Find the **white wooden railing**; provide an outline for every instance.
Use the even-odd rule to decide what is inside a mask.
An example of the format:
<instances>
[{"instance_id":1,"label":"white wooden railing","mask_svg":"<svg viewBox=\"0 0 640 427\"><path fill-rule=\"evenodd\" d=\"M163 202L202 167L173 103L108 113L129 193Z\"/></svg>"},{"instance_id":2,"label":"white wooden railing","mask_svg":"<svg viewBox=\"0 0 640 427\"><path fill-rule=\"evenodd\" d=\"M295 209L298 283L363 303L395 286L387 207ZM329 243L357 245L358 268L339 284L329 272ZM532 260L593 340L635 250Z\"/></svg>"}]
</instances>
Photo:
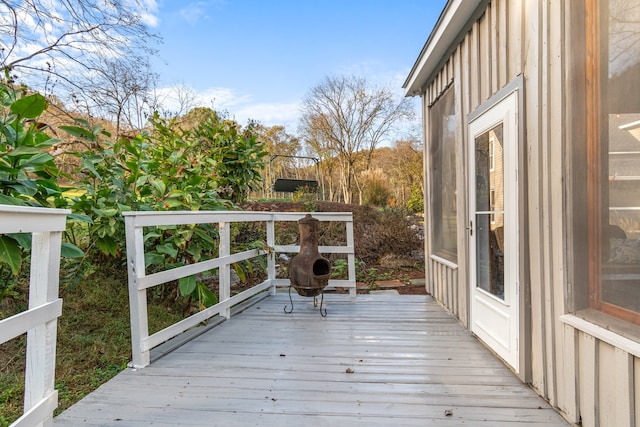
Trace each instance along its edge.
<instances>
[{"instance_id":1,"label":"white wooden railing","mask_svg":"<svg viewBox=\"0 0 640 427\"><path fill-rule=\"evenodd\" d=\"M296 245L275 245L275 223L298 221L307 213L287 213L232 211L175 211L173 212L127 212L123 214L125 219L132 342L132 367L141 368L150 364L150 350L210 318L217 315L227 319L231 318L231 307L267 290L274 294L277 286L289 286L289 279L276 279L276 253L297 253L300 248ZM219 251L218 258L205 260L192 264L147 275L145 271L144 227L204 224L216 224L219 229ZM151 287L210 270L218 267L219 277L218 303L162 330L149 336L148 328L147 303L146 290ZM336 213L314 212L313 217L324 222L344 222L346 227L346 246L319 246L319 252L327 254L334 253L346 254L348 265L348 280L330 280L328 285L348 288L352 297L356 295L356 280L352 213ZM230 290L230 273L232 264L264 255L267 255L267 280L232 297ZM250 250L231 254L230 224L238 222L264 222L266 226L266 242L268 250Z\"/></svg>"},{"instance_id":2,"label":"white wooden railing","mask_svg":"<svg viewBox=\"0 0 640 427\"><path fill-rule=\"evenodd\" d=\"M66 216L71 212L67 210L0 205L0 234L19 233L32 233L32 240L28 310L0 321L0 344L27 333L24 408L23 415L14 422L11 427L51 426L53 417L53 412L57 406L58 400L57 392L54 388L55 374L57 319L62 313L62 300L58 297L61 238L66 225Z\"/></svg>"}]
</instances>

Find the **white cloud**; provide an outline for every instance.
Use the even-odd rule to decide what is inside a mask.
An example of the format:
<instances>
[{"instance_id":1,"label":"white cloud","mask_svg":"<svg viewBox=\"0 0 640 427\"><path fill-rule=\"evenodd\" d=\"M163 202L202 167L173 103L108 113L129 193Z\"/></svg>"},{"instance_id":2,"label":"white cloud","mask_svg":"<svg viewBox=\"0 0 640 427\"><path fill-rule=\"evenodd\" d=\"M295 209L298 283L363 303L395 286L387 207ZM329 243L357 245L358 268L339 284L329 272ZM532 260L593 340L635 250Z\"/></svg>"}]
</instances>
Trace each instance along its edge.
<instances>
[{"instance_id":1,"label":"white cloud","mask_svg":"<svg viewBox=\"0 0 640 427\"><path fill-rule=\"evenodd\" d=\"M177 84L170 87L161 88L156 91L161 100L162 107L169 111L180 111L179 93L190 92L193 97L190 108L199 107L208 107L220 112L225 112L240 124L244 125L250 120L255 120L266 126L284 125L293 132L300 116L300 106L299 102L276 103L254 102L252 96L245 94L240 94L233 88L211 88L201 91L197 91L185 84Z\"/></svg>"},{"instance_id":2,"label":"white cloud","mask_svg":"<svg viewBox=\"0 0 640 427\"><path fill-rule=\"evenodd\" d=\"M210 88L198 93L197 94L196 99L198 104L204 106L210 106L217 110L225 109L230 110L244 104L248 103L251 99L250 95L243 95L236 93L235 89L225 88Z\"/></svg>"},{"instance_id":3,"label":"white cloud","mask_svg":"<svg viewBox=\"0 0 640 427\"><path fill-rule=\"evenodd\" d=\"M190 3L179 11L180 16L187 22L192 25L198 22L199 20L207 18L206 9L206 4L200 1L198 2Z\"/></svg>"},{"instance_id":4,"label":"white cloud","mask_svg":"<svg viewBox=\"0 0 640 427\"><path fill-rule=\"evenodd\" d=\"M123 5L130 9L132 13L139 17L144 24L152 28L159 26L159 8L156 0L123 0ZM103 3L103 7L107 7L111 5L109 2Z\"/></svg>"},{"instance_id":5,"label":"white cloud","mask_svg":"<svg viewBox=\"0 0 640 427\"><path fill-rule=\"evenodd\" d=\"M247 105L241 108L234 113L230 111L231 114L235 116L236 121L242 124L246 124L249 119L258 121L265 126L284 125L289 132L294 132L300 117L300 103L258 103L260 104Z\"/></svg>"}]
</instances>

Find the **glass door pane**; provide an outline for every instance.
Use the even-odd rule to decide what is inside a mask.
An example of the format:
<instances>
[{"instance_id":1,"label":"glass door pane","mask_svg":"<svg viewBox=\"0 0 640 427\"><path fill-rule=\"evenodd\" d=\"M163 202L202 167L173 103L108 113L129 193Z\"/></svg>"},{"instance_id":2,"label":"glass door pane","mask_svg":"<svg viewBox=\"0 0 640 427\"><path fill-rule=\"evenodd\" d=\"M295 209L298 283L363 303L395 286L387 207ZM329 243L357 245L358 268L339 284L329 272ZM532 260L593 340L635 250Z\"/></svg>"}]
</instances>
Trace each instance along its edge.
<instances>
[{"instance_id":1,"label":"glass door pane","mask_svg":"<svg viewBox=\"0 0 640 427\"><path fill-rule=\"evenodd\" d=\"M504 300L504 180L503 153L503 124L500 124L475 138L475 170L476 174L475 189L475 202L476 262L476 287L482 289L498 298Z\"/></svg>"}]
</instances>

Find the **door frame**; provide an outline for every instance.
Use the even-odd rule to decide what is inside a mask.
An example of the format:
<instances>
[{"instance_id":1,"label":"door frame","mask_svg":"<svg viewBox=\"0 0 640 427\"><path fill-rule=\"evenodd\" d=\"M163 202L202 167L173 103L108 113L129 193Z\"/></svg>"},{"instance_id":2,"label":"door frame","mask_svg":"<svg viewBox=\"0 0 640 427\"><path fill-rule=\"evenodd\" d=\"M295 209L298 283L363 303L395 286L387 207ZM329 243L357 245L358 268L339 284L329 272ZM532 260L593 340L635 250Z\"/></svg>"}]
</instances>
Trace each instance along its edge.
<instances>
[{"instance_id":1,"label":"door frame","mask_svg":"<svg viewBox=\"0 0 640 427\"><path fill-rule=\"evenodd\" d=\"M517 245L517 255L518 271L517 278L519 291L517 295L518 311L518 337L519 341L518 362L519 370L515 373L522 381L527 382L531 381L531 309L528 252L528 236L527 203L528 195L526 182L528 178L526 164L525 115L524 111L525 99L524 77L521 73L513 80L467 116L465 133L468 151L475 146L475 142L472 138L469 129L469 124L515 92L517 92L516 120L517 150L517 214L516 218L518 234ZM471 267L472 260L468 259L467 287L468 323L470 331L472 327L472 300L473 296L471 286L473 282ZM472 242L468 229L471 219L469 215L472 207L468 205L465 213L467 217L465 222L467 247L466 256L470 257L470 246ZM472 180L468 177L466 202L469 203L470 192L476 190L468 183ZM465 168L469 175L469 159L466 159Z\"/></svg>"}]
</instances>

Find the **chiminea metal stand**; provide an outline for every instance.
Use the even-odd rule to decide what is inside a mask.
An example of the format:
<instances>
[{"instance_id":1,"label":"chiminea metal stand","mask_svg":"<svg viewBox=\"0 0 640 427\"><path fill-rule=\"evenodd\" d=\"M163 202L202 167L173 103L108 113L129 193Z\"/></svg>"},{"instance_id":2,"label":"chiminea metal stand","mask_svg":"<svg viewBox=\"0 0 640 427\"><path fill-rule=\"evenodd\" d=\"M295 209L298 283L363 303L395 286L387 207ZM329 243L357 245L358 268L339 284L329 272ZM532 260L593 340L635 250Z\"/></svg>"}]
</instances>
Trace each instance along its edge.
<instances>
[{"instance_id":1,"label":"chiminea metal stand","mask_svg":"<svg viewBox=\"0 0 640 427\"><path fill-rule=\"evenodd\" d=\"M299 220L300 244L300 252L289 261L288 275L290 280L289 293L291 308L287 309L288 305L284 307L285 313L290 314L293 310L293 302L291 294L291 287L295 288L298 294L302 296L314 298L314 307L318 307L317 295L321 295L319 306L319 310L322 317L326 317L326 309L323 309L324 289L327 286L331 271L330 261L319 254L318 249L318 242L317 231L319 220L313 218L309 213L305 217Z\"/></svg>"}]
</instances>

